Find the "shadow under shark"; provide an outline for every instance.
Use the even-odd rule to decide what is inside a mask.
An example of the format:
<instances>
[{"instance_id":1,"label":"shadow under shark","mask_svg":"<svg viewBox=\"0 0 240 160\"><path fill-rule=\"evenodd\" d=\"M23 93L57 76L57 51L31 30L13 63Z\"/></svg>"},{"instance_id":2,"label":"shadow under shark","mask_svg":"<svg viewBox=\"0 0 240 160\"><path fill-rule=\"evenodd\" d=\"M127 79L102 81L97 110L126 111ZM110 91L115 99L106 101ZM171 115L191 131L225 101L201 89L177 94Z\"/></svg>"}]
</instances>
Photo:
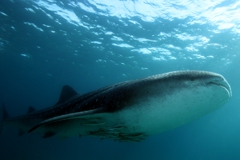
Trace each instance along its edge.
<instances>
[{"instance_id":1,"label":"shadow under shark","mask_svg":"<svg viewBox=\"0 0 240 160\"><path fill-rule=\"evenodd\" d=\"M42 133L44 138L50 137L56 135L62 138L73 136L83 136L87 135L113 139L119 141L131 141L138 142L150 135L160 133L192 121L217 109L225 104L232 95L231 88L223 76L215 73L203 71L176 71L172 72L156 75L142 79L128 81L102 88L92 92L81 95L69 86L63 86L59 100L54 106L37 111L31 106L26 115L10 118L3 105L3 113L0 131L6 125L12 125L19 128L19 135L29 132Z\"/></svg>"}]
</instances>

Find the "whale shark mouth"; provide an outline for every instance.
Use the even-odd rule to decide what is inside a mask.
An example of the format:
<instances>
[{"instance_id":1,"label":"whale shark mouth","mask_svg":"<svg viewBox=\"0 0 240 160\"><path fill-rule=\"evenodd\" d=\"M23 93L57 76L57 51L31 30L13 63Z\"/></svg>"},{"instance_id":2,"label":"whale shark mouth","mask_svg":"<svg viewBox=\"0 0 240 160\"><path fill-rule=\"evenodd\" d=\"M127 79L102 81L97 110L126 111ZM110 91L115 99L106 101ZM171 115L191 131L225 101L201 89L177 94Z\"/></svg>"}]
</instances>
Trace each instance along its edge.
<instances>
[{"instance_id":1,"label":"whale shark mouth","mask_svg":"<svg viewBox=\"0 0 240 160\"><path fill-rule=\"evenodd\" d=\"M207 85L214 85L224 88L227 92L229 96L229 98L232 97L232 91L230 85L224 80L225 81L217 82L208 82Z\"/></svg>"}]
</instances>

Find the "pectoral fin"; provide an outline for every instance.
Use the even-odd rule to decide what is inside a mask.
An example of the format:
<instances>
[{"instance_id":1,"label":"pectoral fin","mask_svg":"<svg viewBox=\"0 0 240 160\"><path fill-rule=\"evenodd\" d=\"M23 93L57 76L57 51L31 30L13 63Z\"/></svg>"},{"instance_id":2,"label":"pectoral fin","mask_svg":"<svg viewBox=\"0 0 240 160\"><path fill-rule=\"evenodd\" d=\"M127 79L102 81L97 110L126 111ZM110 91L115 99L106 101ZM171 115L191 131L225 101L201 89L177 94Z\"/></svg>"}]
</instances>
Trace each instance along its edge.
<instances>
[{"instance_id":1,"label":"pectoral fin","mask_svg":"<svg viewBox=\"0 0 240 160\"><path fill-rule=\"evenodd\" d=\"M94 114L101 113L103 109L101 108L97 108L99 109L96 109L84 111L73 113L66 114L62 115L47 119L43 121L36 125L27 132L29 133L42 126L52 124L57 122L61 122L73 119L79 119L81 118L86 119Z\"/></svg>"}]
</instances>

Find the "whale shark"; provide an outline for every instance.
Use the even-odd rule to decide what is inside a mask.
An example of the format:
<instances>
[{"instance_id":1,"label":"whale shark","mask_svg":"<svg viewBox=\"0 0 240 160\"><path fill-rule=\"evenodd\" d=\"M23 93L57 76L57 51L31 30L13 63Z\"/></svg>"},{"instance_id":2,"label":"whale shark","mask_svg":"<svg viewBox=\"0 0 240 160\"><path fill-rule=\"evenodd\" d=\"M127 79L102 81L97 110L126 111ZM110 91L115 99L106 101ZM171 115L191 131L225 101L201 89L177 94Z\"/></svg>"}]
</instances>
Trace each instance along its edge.
<instances>
[{"instance_id":1,"label":"whale shark","mask_svg":"<svg viewBox=\"0 0 240 160\"><path fill-rule=\"evenodd\" d=\"M151 135L158 134L185 124L203 116L221 107L229 100L232 95L231 87L223 76L216 73L206 71L185 70L181 71L176 71L155 75L145 78L127 81L104 87L88 93L80 94L71 87L67 85L63 86L59 100L52 106L41 110L37 110L33 107L29 107L27 114L15 117L10 117L3 104L2 111L2 119L0 123L0 131L7 125L16 126L19 130L19 135L32 132L42 134L44 138L55 136L62 138L66 138L72 136L95 136L101 139L112 139L116 141L138 142Z\"/></svg>"}]
</instances>

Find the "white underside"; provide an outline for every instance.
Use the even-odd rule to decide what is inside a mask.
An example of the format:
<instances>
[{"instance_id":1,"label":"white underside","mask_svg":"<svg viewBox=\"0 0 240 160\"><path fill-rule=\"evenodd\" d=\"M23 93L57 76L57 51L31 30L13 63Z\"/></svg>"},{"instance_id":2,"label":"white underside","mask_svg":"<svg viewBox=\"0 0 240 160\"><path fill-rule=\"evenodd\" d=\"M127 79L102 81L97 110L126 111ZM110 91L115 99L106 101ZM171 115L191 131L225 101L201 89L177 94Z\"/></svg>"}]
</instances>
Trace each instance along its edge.
<instances>
[{"instance_id":1,"label":"white underside","mask_svg":"<svg viewBox=\"0 0 240 160\"><path fill-rule=\"evenodd\" d=\"M143 103L138 103L138 105L129 107L129 108L118 113L117 113L121 120L125 125L129 127L129 132L142 132L148 135L164 132L165 131L187 123L207 114L212 111L217 109L223 105L229 98L228 91L223 87L213 85L210 87L198 87L190 90L188 89L184 89L171 95L164 97L147 97L143 99L138 99Z\"/></svg>"}]
</instances>

